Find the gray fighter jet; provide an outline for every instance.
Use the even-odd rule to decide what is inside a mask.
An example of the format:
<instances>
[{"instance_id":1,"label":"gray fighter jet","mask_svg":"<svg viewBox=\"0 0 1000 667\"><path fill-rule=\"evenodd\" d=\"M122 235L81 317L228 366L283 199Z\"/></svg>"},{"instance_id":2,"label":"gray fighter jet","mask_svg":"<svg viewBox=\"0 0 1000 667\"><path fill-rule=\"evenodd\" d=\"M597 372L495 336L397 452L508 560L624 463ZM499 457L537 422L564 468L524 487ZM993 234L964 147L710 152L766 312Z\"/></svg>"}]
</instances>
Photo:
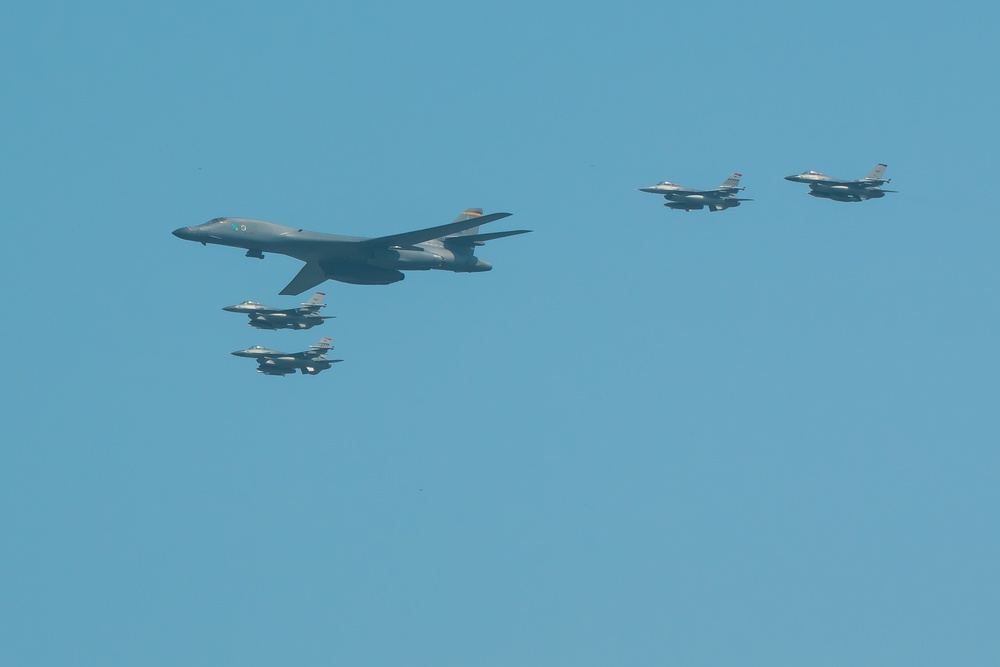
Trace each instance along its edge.
<instances>
[{"instance_id":1,"label":"gray fighter jet","mask_svg":"<svg viewBox=\"0 0 1000 667\"><path fill-rule=\"evenodd\" d=\"M664 196L668 201L663 205L672 209L689 211L700 210L706 206L713 212L739 206L741 202L753 200L736 197L736 193L746 188L739 186L741 173L734 173L717 188L712 190L696 190L667 181L662 182L656 185L643 188L639 188L640 191Z\"/></svg>"},{"instance_id":2,"label":"gray fighter jet","mask_svg":"<svg viewBox=\"0 0 1000 667\"><path fill-rule=\"evenodd\" d=\"M482 214L482 209L471 208L462 212L452 223L431 228L374 238L348 237L304 230L246 218L217 218L201 225L177 229L172 234L186 240L244 248L247 257L262 258L264 252L283 254L302 260L306 264L280 294L297 295L330 279L353 284L382 285L394 283L404 278L403 270L427 270L434 269L466 273L490 271L491 264L473 255L475 248L490 240L527 233L530 229L479 234L479 226L512 215L508 213Z\"/></svg>"},{"instance_id":3,"label":"gray fighter jet","mask_svg":"<svg viewBox=\"0 0 1000 667\"><path fill-rule=\"evenodd\" d=\"M279 309L252 301L245 301L239 304L222 308L226 311L246 314L249 319L249 325L255 328L271 330L284 329L304 330L322 324L325 319L331 319L335 316L319 316L318 311L326 306L322 302L325 295L321 292L317 292L307 301L302 303L300 307L288 309Z\"/></svg>"},{"instance_id":4,"label":"gray fighter jet","mask_svg":"<svg viewBox=\"0 0 1000 667\"><path fill-rule=\"evenodd\" d=\"M810 188L809 195L841 202L857 202L884 197L885 193L898 191L881 189L881 185L889 183L891 179L882 179L887 165L879 163L861 180L843 180L831 177L812 170L795 175L785 177L785 180L808 184Z\"/></svg>"},{"instance_id":5,"label":"gray fighter jet","mask_svg":"<svg viewBox=\"0 0 1000 667\"><path fill-rule=\"evenodd\" d=\"M256 359L258 363L257 372L267 375L274 375L283 376L289 374L294 374L296 370L300 370L302 374L315 375L344 360L339 359L327 360L326 355L330 347L330 338L324 337L317 344L310 346L310 350L294 353L285 353L269 349L262 346L254 346L244 350L235 351L231 353L236 356Z\"/></svg>"}]
</instances>

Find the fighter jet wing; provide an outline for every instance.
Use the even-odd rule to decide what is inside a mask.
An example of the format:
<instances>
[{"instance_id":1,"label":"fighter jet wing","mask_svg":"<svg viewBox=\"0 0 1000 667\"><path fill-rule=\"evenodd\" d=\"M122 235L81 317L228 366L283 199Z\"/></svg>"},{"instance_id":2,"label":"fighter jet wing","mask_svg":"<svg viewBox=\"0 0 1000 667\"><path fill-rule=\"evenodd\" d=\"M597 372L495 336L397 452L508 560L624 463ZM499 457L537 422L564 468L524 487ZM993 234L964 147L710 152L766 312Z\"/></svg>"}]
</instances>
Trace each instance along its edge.
<instances>
[{"instance_id":1,"label":"fighter jet wing","mask_svg":"<svg viewBox=\"0 0 1000 667\"><path fill-rule=\"evenodd\" d=\"M388 247L397 246L408 246L443 237L507 217L513 214L502 212L485 215L430 228L381 237L367 239L360 242L361 245L368 246Z\"/></svg>"}]
</instances>

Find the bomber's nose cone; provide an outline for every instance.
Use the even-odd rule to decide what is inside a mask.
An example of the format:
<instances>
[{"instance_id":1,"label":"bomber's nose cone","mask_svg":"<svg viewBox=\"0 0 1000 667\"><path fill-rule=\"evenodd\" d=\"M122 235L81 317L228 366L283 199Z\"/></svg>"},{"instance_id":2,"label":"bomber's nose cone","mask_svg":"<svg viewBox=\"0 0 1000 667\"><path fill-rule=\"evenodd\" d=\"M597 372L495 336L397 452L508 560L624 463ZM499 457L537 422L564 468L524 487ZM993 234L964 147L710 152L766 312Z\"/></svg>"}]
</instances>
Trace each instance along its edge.
<instances>
[{"instance_id":1,"label":"bomber's nose cone","mask_svg":"<svg viewBox=\"0 0 1000 667\"><path fill-rule=\"evenodd\" d=\"M191 226L179 228L173 231L172 234L177 237L186 240L195 240L195 235Z\"/></svg>"}]
</instances>

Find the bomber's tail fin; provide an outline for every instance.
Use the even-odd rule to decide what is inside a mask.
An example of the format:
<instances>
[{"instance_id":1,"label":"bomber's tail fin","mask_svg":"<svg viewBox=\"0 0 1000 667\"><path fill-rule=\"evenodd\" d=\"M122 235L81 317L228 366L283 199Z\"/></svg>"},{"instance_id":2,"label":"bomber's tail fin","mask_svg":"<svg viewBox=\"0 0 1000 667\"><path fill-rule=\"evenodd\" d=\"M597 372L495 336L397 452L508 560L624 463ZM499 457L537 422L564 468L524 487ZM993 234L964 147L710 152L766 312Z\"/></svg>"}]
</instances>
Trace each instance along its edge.
<instances>
[{"instance_id":1,"label":"bomber's tail fin","mask_svg":"<svg viewBox=\"0 0 1000 667\"><path fill-rule=\"evenodd\" d=\"M864 180L868 181L872 181L889 182L882 179L882 178L886 169L887 165L882 163L878 163L868 174Z\"/></svg>"},{"instance_id":2,"label":"bomber's tail fin","mask_svg":"<svg viewBox=\"0 0 1000 667\"><path fill-rule=\"evenodd\" d=\"M741 178L742 174L738 173L734 173L720 185L720 189L745 189L739 187L739 182Z\"/></svg>"},{"instance_id":3,"label":"bomber's tail fin","mask_svg":"<svg viewBox=\"0 0 1000 667\"><path fill-rule=\"evenodd\" d=\"M452 223L456 223L481 217L483 213L483 208L467 208L458 215ZM475 226L452 235L452 237L473 235L477 234L479 227Z\"/></svg>"}]
</instances>

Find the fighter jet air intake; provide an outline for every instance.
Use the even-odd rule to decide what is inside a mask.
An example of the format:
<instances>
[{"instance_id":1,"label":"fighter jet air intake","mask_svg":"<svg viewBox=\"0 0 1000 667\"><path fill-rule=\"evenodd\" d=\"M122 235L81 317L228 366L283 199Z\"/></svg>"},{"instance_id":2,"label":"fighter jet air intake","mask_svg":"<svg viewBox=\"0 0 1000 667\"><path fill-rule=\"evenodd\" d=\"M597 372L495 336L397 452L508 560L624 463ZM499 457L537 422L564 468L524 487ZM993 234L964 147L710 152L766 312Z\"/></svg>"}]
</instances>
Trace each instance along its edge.
<instances>
[{"instance_id":1,"label":"fighter jet air intake","mask_svg":"<svg viewBox=\"0 0 1000 667\"><path fill-rule=\"evenodd\" d=\"M842 202L858 202L883 197L886 192L897 192L893 190L882 190L881 185L890 182L890 179L882 179L887 165L879 162L862 180L843 180L831 177L812 170L795 175L784 177L789 181L809 184L810 190L808 195Z\"/></svg>"},{"instance_id":2,"label":"fighter jet air intake","mask_svg":"<svg viewBox=\"0 0 1000 667\"><path fill-rule=\"evenodd\" d=\"M736 193L746 188L738 186L742 174L734 173L717 188L709 190L696 190L667 181L648 187L638 189L643 192L662 195L668 201L663 205L672 209L689 211L700 210L706 206L713 212L736 207L744 201L753 201L749 199L736 198Z\"/></svg>"},{"instance_id":3,"label":"fighter jet air intake","mask_svg":"<svg viewBox=\"0 0 1000 667\"><path fill-rule=\"evenodd\" d=\"M475 248L490 240L527 233L530 229L479 234L479 226L512 215L508 213L483 214L480 208L470 208L462 212L451 224L375 238L341 236L284 226L259 220L231 217L217 218L198 226L184 227L172 232L181 239L247 249L246 257L263 258L265 252L286 255L304 261L305 265L280 294L297 295L328 280L367 285L386 285L402 280L404 270L428 270L433 269L464 273L490 271L491 264L474 256Z\"/></svg>"}]
</instances>

